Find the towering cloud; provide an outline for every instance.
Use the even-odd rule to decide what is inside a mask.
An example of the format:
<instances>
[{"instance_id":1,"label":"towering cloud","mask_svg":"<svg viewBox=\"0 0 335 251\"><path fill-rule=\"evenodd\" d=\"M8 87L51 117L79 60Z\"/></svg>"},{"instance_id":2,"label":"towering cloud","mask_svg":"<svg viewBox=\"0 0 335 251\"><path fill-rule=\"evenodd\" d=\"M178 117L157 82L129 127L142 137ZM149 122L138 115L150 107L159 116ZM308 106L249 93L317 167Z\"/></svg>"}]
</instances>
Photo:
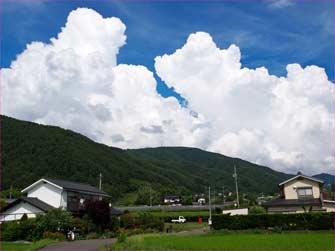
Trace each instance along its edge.
<instances>
[{"instance_id":1,"label":"towering cloud","mask_svg":"<svg viewBox=\"0 0 335 251\"><path fill-rule=\"evenodd\" d=\"M117 55L121 46L125 44L125 25L117 18L104 18L92 9L80 8L70 13L66 24L56 38L52 38L49 44L34 42L28 45L26 50L21 53L8 70L3 68L1 73L4 98L3 113L18 118L46 124L56 125L77 131L97 141L120 147L136 147L169 145L193 145L198 143L192 136L201 120L190 115L190 111L181 107L175 98L163 98L156 91L156 82L152 74L145 66L123 65L117 65Z\"/></svg>"},{"instance_id":2,"label":"towering cloud","mask_svg":"<svg viewBox=\"0 0 335 251\"><path fill-rule=\"evenodd\" d=\"M333 106L332 101L333 85L328 80L324 70L316 66L309 66L304 69L298 64L287 65L287 77L277 77L269 74L266 68L249 69L241 67L239 48L234 45L222 50L217 47L208 33L198 32L190 35L185 45L171 55L164 55L155 59L155 67L158 74L165 82L188 100L189 108L203 115L211 124L208 145L202 147L214 151L247 159L253 161L289 171L297 169L315 172L322 170L331 170L333 161Z\"/></svg>"},{"instance_id":3,"label":"towering cloud","mask_svg":"<svg viewBox=\"0 0 335 251\"><path fill-rule=\"evenodd\" d=\"M240 60L240 50L235 44L226 49L218 49L209 34L201 32L191 34L183 47L171 55L156 57L155 64L157 73L170 87L174 87L188 102L188 108L182 107L174 97L164 98L157 93L155 80L152 73L144 66L117 64L119 49L126 43L125 26L118 18L104 18L92 9L80 8L69 14L66 24L56 38L51 38L50 43L32 42L12 63L10 68L1 70L2 93L3 99L2 113L14 117L45 124L57 125L77 131L99 142L119 147L126 148L171 145L191 146L243 158L285 171L294 171L299 168L307 173L332 170L333 157L332 85L328 80L324 70L316 66L302 67L297 64L287 65L288 77L278 77L270 75L265 67L254 69L242 68Z\"/></svg>"}]
</instances>

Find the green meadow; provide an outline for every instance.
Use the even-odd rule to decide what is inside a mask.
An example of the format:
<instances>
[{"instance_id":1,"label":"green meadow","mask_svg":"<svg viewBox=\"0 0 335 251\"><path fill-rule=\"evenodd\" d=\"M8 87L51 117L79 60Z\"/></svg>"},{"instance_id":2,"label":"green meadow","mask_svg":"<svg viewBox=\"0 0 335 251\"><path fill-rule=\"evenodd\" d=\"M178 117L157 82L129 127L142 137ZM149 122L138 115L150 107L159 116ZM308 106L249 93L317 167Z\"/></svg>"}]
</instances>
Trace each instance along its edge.
<instances>
[{"instance_id":1,"label":"green meadow","mask_svg":"<svg viewBox=\"0 0 335 251\"><path fill-rule=\"evenodd\" d=\"M123 243L118 242L113 245L113 250L334 250L334 234L330 231L323 232L296 232L274 233L264 233L260 234L254 233L212 233L196 235L159 234L141 235L128 237Z\"/></svg>"}]
</instances>

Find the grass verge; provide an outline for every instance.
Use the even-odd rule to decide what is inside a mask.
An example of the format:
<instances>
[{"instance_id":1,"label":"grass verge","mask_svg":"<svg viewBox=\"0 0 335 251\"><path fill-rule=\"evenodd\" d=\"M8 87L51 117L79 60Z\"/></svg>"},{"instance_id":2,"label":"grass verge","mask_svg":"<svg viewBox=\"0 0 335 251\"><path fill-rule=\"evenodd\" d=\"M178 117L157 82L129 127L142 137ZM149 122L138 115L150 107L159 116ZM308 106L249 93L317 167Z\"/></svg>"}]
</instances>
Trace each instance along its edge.
<instances>
[{"instance_id":1,"label":"grass verge","mask_svg":"<svg viewBox=\"0 0 335 251\"><path fill-rule=\"evenodd\" d=\"M14 251L28 251L37 250L42 248L50 244L52 244L57 242L59 242L55 240L43 239L38 241L30 243L26 243L8 242L1 242L0 246L0 250L5 251L9 250Z\"/></svg>"},{"instance_id":2,"label":"grass verge","mask_svg":"<svg viewBox=\"0 0 335 251\"><path fill-rule=\"evenodd\" d=\"M188 231L196 229L202 229L207 227L209 225L206 223L188 222L182 224L166 223L164 225L164 229L169 229L171 227L173 232Z\"/></svg>"}]
</instances>

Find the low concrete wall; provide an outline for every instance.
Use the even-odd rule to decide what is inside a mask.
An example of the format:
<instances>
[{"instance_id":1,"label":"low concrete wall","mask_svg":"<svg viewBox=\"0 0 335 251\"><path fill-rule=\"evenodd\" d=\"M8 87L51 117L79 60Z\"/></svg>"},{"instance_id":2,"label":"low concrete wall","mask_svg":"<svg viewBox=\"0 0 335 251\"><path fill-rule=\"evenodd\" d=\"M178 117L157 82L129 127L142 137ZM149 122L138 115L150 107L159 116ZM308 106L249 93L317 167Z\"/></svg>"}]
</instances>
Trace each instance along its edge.
<instances>
[{"instance_id":1,"label":"low concrete wall","mask_svg":"<svg viewBox=\"0 0 335 251\"><path fill-rule=\"evenodd\" d=\"M248 208L243 208L241 209L237 209L227 210L223 210L222 212L223 214L238 215L248 215Z\"/></svg>"}]
</instances>

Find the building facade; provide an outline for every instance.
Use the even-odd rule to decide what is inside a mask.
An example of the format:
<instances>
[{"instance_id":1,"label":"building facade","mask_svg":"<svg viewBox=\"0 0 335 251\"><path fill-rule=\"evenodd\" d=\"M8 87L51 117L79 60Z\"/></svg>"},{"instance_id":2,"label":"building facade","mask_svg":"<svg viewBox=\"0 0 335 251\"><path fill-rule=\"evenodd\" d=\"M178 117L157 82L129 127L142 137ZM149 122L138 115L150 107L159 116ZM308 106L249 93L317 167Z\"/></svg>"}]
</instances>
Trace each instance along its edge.
<instances>
[{"instance_id":1,"label":"building facade","mask_svg":"<svg viewBox=\"0 0 335 251\"><path fill-rule=\"evenodd\" d=\"M85 203L89 201L100 200L103 198L109 198L109 195L96 187L87 184L63 180L47 178L42 178L21 191L24 196L15 200L1 210L0 221L19 220L23 215L27 215L28 218L36 217L36 215L45 213L47 211L53 208L62 208L74 214L81 214L85 208Z\"/></svg>"},{"instance_id":2,"label":"building facade","mask_svg":"<svg viewBox=\"0 0 335 251\"><path fill-rule=\"evenodd\" d=\"M280 196L277 198L268 202L263 203L263 205L266 209L268 213L293 213L314 212L327 211L323 208L322 191L323 181L298 173L296 176L289 179L279 184Z\"/></svg>"}]
</instances>

